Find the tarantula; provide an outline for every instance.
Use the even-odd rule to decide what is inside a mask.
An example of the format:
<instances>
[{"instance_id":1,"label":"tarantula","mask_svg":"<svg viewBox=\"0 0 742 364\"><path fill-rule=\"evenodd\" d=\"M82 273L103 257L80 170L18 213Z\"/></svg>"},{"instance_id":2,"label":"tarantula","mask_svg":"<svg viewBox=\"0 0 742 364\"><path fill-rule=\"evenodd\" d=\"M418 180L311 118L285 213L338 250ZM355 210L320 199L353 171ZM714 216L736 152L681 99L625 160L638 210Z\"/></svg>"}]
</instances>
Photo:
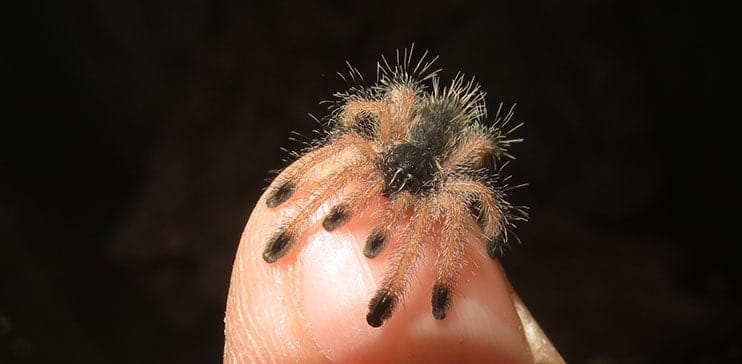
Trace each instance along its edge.
<instances>
[{"instance_id":1,"label":"tarantula","mask_svg":"<svg viewBox=\"0 0 742 364\"><path fill-rule=\"evenodd\" d=\"M267 195L266 203L269 208L276 208L291 199L298 186L307 182L307 172L333 157L331 171L304 201L297 201L300 209L296 216L279 228L267 243L262 257L272 264L285 255L312 224L312 217L321 205L350 183L359 181L361 186L332 207L321 223L325 230L332 231L346 223L374 197L382 196L388 200L386 207L375 215L377 225L367 238L364 250L365 257L374 258L385 248L392 235L398 235L399 239L384 279L368 306L367 323L378 328L390 316L404 293L423 244L434 243L430 237L438 237L438 254L435 266L435 282L432 288L432 314L437 319L444 319L450 306L462 262L467 230L478 226L481 245L493 259L507 242L509 229L518 221L527 218L524 209L506 202L507 178L501 178L504 157L513 158L507 151L511 144L522 140L508 138L508 134L520 126L504 131L513 114L513 108L501 117L501 103L492 126L483 125L486 114L484 94L475 80L466 81L459 73L448 86L442 87L438 77L439 70L430 70L437 57L426 62L427 51L416 63L412 63L412 47L391 66L383 56L377 67L377 83L363 87L360 71L350 66L349 79L354 83L348 92L334 94L338 98L328 118L331 127L325 138L277 177Z\"/></svg>"}]
</instances>

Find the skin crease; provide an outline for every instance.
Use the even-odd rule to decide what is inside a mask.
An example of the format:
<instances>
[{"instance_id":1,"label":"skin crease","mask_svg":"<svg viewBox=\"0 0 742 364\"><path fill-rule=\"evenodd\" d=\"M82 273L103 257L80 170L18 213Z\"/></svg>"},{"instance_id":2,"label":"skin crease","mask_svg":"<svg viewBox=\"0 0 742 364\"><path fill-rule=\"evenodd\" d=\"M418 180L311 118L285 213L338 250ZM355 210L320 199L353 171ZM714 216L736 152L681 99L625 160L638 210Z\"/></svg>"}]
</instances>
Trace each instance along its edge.
<instances>
[{"instance_id":1,"label":"skin crease","mask_svg":"<svg viewBox=\"0 0 742 364\"><path fill-rule=\"evenodd\" d=\"M321 218L345 191L324 204L315 216L315 222L284 257L269 265L261 258L266 242L280 223L288 220L297 210L296 202L306 197L312 182L302 185L290 200L272 210L265 206L265 193L259 200L244 230L234 263L225 319L225 363L279 363L297 362L306 363L343 362L367 363L382 362L433 362L558 363L563 361L543 334L526 336L522 322L538 328L534 321L519 315L525 308L516 311L516 304L522 304L512 290L499 263L490 259L475 236L469 236L465 254L467 264L462 268L451 307L445 320L437 320L431 315L430 297L433 280L433 265L436 257L435 236L431 237L432 244L426 244L410 281L407 292L390 318L379 328L372 328L366 322L367 305L383 277L396 241L392 238L387 249L374 259L367 259L362 252L366 237L374 226L373 214L385 201L381 198L374 200L345 225L332 232L326 232L321 226ZM554 351L545 357L532 349L535 341ZM312 180L321 180L326 171L314 170Z\"/></svg>"}]
</instances>

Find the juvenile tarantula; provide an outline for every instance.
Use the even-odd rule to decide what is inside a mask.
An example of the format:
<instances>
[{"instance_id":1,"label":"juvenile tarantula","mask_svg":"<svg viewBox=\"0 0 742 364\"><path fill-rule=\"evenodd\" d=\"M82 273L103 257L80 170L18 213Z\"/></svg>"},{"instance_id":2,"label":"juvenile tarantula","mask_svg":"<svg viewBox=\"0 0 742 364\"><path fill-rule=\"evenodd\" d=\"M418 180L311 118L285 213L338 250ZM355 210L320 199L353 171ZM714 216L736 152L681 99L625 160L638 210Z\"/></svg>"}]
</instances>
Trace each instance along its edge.
<instances>
[{"instance_id":1,"label":"juvenile tarantula","mask_svg":"<svg viewBox=\"0 0 742 364\"><path fill-rule=\"evenodd\" d=\"M397 63L391 67L383 56L383 63L377 65L377 84L368 87L360 85L363 76L350 66L350 78L355 84L346 92L334 95L339 98L329 117L331 128L325 139L284 171L272 184L265 202L269 208L275 208L289 200L300 185L307 182L307 172L333 157L331 171L304 201L297 201L300 209L296 216L279 228L267 243L262 257L272 264L285 255L312 223L311 218L322 204L351 182L360 181L362 185L331 208L322 221L325 230L332 231L346 223L374 197L382 196L389 200L387 206L375 216L377 225L367 238L364 250L365 257L374 258L385 248L391 236L397 234L399 239L384 279L368 306L367 323L378 328L391 314L404 293L423 244L434 243L430 237L438 237L438 253L431 299L433 316L437 319L445 319L462 262L467 229L471 229L470 219L476 220L481 240L477 241L493 259L507 241L509 228L527 216L523 209L505 201L507 187L501 173L503 157L513 158L507 152L511 144L522 139L508 139L507 135L519 126L504 130L513 115L512 108L502 117L499 110L493 125L488 127L482 124L486 116L484 97L479 85L459 75L447 87L441 87L436 71L430 68L437 58L425 62L427 52L413 65L410 49L401 56L397 51Z\"/></svg>"}]
</instances>

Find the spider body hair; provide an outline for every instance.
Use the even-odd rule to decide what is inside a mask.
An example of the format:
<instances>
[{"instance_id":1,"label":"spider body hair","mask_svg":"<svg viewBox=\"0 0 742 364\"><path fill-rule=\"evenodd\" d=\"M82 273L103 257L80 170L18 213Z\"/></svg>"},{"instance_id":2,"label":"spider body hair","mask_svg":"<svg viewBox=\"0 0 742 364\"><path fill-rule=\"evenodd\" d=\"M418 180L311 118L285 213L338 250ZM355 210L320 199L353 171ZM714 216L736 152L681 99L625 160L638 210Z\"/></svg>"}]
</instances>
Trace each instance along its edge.
<instances>
[{"instance_id":1,"label":"spider body hair","mask_svg":"<svg viewBox=\"0 0 742 364\"><path fill-rule=\"evenodd\" d=\"M298 188L309 181L306 173L321 163L331 161L332 168L308 197L297 202L300 210L270 238L262 255L266 262L273 263L286 254L312 224L311 217L322 204L352 182L361 181L361 186L332 207L321 223L325 230L332 231L346 223L374 197L382 196L390 202L376 217L377 224L368 237L363 254L372 259L386 248L391 236L398 237L391 264L376 294L371 298L366 319L370 326L379 327L391 316L398 302L404 295L424 244L433 243L431 236L438 236L438 254L435 266L435 279L431 295L432 314L437 319L445 318L450 307L459 272L463 264L463 252L472 219L477 222L479 244L495 259L508 240L508 230L515 227L515 222L526 219L525 208L511 205L506 199L507 185L502 177L503 159L510 158L509 147L521 139L509 139L508 134L520 126L505 129L513 114L512 108L503 116L501 103L493 124L485 127L486 110L483 93L477 83L458 74L448 86L441 87L437 70L430 70L435 59L426 62L427 51L413 65L411 48L401 56L397 51L397 63L393 66L383 57L377 68L377 83L365 87L360 72L351 67L346 81L352 84L348 92L338 93L329 115L330 129L326 137L277 177L267 195L266 204L269 208L277 208L291 199Z\"/></svg>"}]
</instances>

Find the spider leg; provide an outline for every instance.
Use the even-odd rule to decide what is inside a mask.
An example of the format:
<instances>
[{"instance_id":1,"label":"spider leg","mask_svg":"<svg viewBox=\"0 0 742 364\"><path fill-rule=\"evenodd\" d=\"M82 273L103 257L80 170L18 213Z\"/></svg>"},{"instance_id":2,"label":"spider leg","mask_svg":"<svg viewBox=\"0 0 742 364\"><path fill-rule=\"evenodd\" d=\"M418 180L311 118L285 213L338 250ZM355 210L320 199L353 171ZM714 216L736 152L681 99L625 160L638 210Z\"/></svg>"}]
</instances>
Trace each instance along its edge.
<instances>
[{"instance_id":1,"label":"spider leg","mask_svg":"<svg viewBox=\"0 0 742 364\"><path fill-rule=\"evenodd\" d=\"M481 229L486 242L486 249L491 258L495 259L504 237L504 227L506 226L505 215L502 210L501 205L497 197L487 185L482 182L473 180L459 179L453 178L446 183L446 189L459 196L464 196L477 215L476 217Z\"/></svg>"},{"instance_id":2,"label":"spider leg","mask_svg":"<svg viewBox=\"0 0 742 364\"><path fill-rule=\"evenodd\" d=\"M360 135L370 138L375 138L383 128L387 121L391 119L391 113L387 104L383 102L363 99L354 99L348 101L344 108L340 121L340 125L347 130L354 130Z\"/></svg>"},{"instance_id":3,"label":"spider leg","mask_svg":"<svg viewBox=\"0 0 742 364\"><path fill-rule=\"evenodd\" d=\"M470 127L467 134L459 141L457 146L449 156L444 160L442 164L444 168L448 168L465 167L472 170L481 169L494 169L494 158L500 154L499 148L494 142L486 129L478 125Z\"/></svg>"},{"instance_id":4,"label":"spider leg","mask_svg":"<svg viewBox=\"0 0 742 364\"><path fill-rule=\"evenodd\" d=\"M342 136L332 143L308 153L288 167L286 169L283 174L276 178L266 200L267 207L272 208L277 207L292 197L301 183L305 182L310 170L317 167L318 163L325 162L332 158L339 159L347 158L353 159L355 154L359 153L371 156L374 152L367 141L363 140L361 136L354 134L348 134ZM367 146L366 150L358 150L362 146ZM350 158L345 154L350 152Z\"/></svg>"},{"instance_id":5,"label":"spider leg","mask_svg":"<svg viewBox=\"0 0 742 364\"><path fill-rule=\"evenodd\" d=\"M384 250L388 241L393 225L398 221L400 216L404 216L414 202L414 198L410 193L405 193L399 195L390 201L390 206L381 212L383 214L380 219L379 223L372 231L368 237L364 249L364 255L368 258L374 258Z\"/></svg>"},{"instance_id":6,"label":"spider leg","mask_svg":"<svg viewBox=\"0 0 742 364\"><path fill-rule=\"evenodd\" d=\"M331 196L336 193L338 188L346 185L354 180L367 176L373 171L373 167L362 161L362 156L357 156L354 162L353 162L344 169L330 176L328 181L323 183L319 183L317 187L308 198L307 204L303 206L298 214L286 225L280 228L271 238L267 244L263 254L264 260L269 263L273 263L286 254L297 239L304 233L311 223L311 217L322 204Z\"/></svg>"},{"instance_id":7,"label":"spider leg","mask_svg":"<svg viewBox=\"0 0 742 364\"><path fill-rule=\"evenodd\" d=\"M366 318L369 325L373 327L380 327L385 320L389 318L399 300L403 296L407 286L409 278L421 253L421 248L426 239L431 228L429 223L431 214L436 214L431 203L423 199L417 202L409 223L401 236L403 240L392 258L392 263L381 285L369 303L369 310Z\"/></svg>"},{"instance_id":8,"label":"spider leg","mask_svg":"<svg viewBox=\"0 0 742 364\"><path fill-rule=\"evenodd\" d=\"M383 128L380 131L380 140L406 139L409 135L409 127L410 121L413 117L416 104L417 95L414 89L403 85L397 85L389 90L385 97L389 100L385 102L390 104L391 119L386 123L382 123Z\"/></svg>"},{"instance_id":9,"label":"spider leg","mask_svg":"<svg viewBox=\"0 0 742 364\"><path fill-rule=\"evenodd\" d=\"M500 172L494 162L502 156L511 157L506 151L512 143L521 141L521 139L505 139L505 135L515 130L518 126L504 133L478 125L469 127L452 152L442 163L443 167L453 170L480 176L481 181L461 179L454 174L452 180L456 181L450 187L456 190L468 200L472 212L476 217L483 231L486 243L486 249L491 258L497 258L507 239L507 227L511 220L521 220L528 216L522 208L509 205L499 191L488 184L492 175ZM512 110L503 118L498 117L496 121L500 127L506 124L512 116Z\"/></svg>"},{"instance_id":10,"label":"spider leg","mask_svg":"<svg viewBox=\"0 0 742 364\"><path fill-rule=\"evenodd\" d=\"M362 210L371 198L380 194L384 183L383 178L377 174L373 174L368 180L364 182L363 186L342 201L338 204L332 207L329 213L325 217L322 224L326 231L332 231L346 223L352 216L354 212Z\"/></svg>"},{"instance_id":11,"label":"spider leg","mask_svg":"<svg viewBox=\"0 0 742 364\"><path fill-rule=\"evenodd\" d=\"M452 293L455 289L458 275L462 265L465 239L468 223L466 219L470 216L468 206L460 202L460 198L455 193L449 192L443 192L439 198L439 207L442 211L442 228L440 233L438 254L435 266L435 280L432 292L431 300L433 317L440 320L445 318L452 299Z\"/></svg>"},{"instance_id":12,"label":"spider leg","mask_svg":"<svg viewBox=\"0 0 742 364\"><path fill-rule=\"evenodd\" d=\"M415 89L402 85L395 85L389 89L382 100L358 98L351 98L346 103L340 121L342 127L349 130L354 130L363 135L370 136L379 141L389 141L407 138L409 121L413 115L417 96ZM372 127L363 124L369 122L364 117L369 115L373 116L374 120Z\"/></svg>"}]
</instances>

